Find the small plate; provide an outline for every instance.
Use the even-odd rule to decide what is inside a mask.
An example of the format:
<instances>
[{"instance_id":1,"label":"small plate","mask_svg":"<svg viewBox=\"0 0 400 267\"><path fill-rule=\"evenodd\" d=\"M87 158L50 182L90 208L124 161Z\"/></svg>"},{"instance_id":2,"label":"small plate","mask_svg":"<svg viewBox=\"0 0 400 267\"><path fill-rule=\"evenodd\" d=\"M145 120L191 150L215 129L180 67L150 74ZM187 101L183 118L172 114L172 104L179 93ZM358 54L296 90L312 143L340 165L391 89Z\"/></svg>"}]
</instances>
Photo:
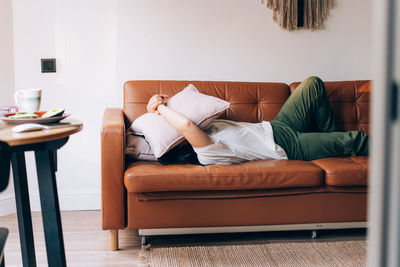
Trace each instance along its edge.
<instances>
[{"instance_id":1,"label":"small plate","mask_svg":"<svg viewBox=\"0 0 400 267\"><path fill-rule=\"evenodd\" d=\"M64 114L61 116L52 117L46 118L41 118L42 115L47 112L35 112L35 114L39 115L39 117L35 118L11 118L9 117L15 115L15 113L6 114L2 116L0 116L0 119L10 124L14 124L31 123L42 123L40 124L52 123L60 121L69 116L71 115L69 114Z\"/></svg>"}]
</instances>

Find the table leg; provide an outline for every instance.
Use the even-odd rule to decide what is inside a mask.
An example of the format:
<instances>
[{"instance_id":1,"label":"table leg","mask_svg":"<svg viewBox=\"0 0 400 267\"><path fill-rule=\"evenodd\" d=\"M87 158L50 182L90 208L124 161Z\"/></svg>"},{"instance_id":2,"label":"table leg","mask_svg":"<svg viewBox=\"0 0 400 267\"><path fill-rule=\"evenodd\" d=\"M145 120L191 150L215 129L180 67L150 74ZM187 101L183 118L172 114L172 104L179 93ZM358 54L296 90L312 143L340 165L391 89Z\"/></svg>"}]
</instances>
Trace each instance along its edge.
<instances>
[{"instance_id":1,"label":"table leg","mask_svg":"<svg viewBox=\"0 0 400 267\"><path fill-rule=\"evenodd\" d=\"M36 266L35 252L33 235L32 228L32 223L30 207L29 194L27 180L26 168L24 152L18 151L12 153L12 164L14 184L15 191L18 220L19 231L21 250L22 254L23 266L27 267Z\"/></svg>"},{"instance_id":2,"label":"table leg","mask_svg":"<svg viewBox=\"0 0 400 267\"><path fill-rule=\"evenodd\" d=\"M66 266L65 254L61 221L55 173L55 164L52 150L37 150L35 153L39 188L43 223L45 235L48 262L49 266L61 267Z\"/></svg>"},{"instance_id":3,"label":"table leg","mask_svg":"<svg viewBox=\"0 0 400 267\"><path fill-rule=\"evenodd\" d=\"M54 163L54 172L57 172L57 150L53 150L52 153L52 158L53 156L52 160Z\"/></svg>"}]
</instances>

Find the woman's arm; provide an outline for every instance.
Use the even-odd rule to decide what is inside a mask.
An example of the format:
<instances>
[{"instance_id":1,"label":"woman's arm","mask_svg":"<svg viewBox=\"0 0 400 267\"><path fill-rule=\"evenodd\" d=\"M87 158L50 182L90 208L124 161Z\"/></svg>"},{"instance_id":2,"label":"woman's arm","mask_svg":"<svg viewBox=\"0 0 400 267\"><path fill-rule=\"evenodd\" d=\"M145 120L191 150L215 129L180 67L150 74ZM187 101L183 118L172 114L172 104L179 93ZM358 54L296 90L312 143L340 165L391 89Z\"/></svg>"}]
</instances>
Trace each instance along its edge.
<instances>
[{"instance_id":1,"label":"woman's arm","mask_svg":"<svg viewBox=\"0 0 400 267\"><path fill-rule=\"evenodd\" d=\"M183 115L171 109L164 105L166 101L166 96L160 95L156 95L151 98L147 107L149 112L154 112L157 114L161 114L169 123L173 127L182 134L193 147L203 147L209 145L213 143L209 136L194 123L189 119Z\"/></svg>"}]
</instances>

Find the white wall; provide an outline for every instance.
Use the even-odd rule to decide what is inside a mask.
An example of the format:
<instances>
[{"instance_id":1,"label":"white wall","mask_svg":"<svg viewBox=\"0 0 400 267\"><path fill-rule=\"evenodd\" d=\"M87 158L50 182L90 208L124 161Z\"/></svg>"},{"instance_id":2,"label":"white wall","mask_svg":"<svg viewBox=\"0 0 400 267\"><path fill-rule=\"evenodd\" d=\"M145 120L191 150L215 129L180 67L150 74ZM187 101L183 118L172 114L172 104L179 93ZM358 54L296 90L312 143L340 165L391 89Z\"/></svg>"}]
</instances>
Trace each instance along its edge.
<instances>
[{"instance_id":1,"label":"white wall","mask_svg":"<svg viewBox=\"0 0 400 267\"><path fill-rule=\"evenodd\" d=\"M13 42L12 19L12 0L1 0L0 3L0 63L0 105L9 105L13 104L14 80L13 57Z\"/></svg>"},{"instance_id":2,"label":"white wall","mask_svg":"<svg viewBox=\"0 0 400 267\"><path fill-rule=\"evenodd\" d=\"M111 0L39 0L35 1L25 0L13 0L13 6L15 65L15 86L16 90L33 87L42 88L42 109L46 110L53 107L64 107L67 113L71 113L71 117L80 119L84 125L83 131L72 136L67 144L59 150L57 180L61 209L100 209L100 143L99 139L102 116L105 106L115 106L120 103L113 95L116 91L115 83L115 3ZM28 180L31 198L32 209L37 211L40 207L33 153L27 153ZM40 58L57 58L57 73L41 73L40 68Z\"/></svg>"},{"instance_id":3,"label":"white wall","mask_svg":"<svg viewBox=\"0 0 400 267\"><path fill-rule=\"evenodd\" d=\"M170 1L156 0L139 1L121 0L118 2L117 47L117 70L118 85L129 79L169 79L259 81L274 81L291 82L304 79L307 75L317 75L324 79L331 80L364 79L371 78L371 20L372 4L371 0L337 0L335 8L330 10L325 30L289 32L281 29L272 19L272 11L261 4L259 0L202 0Z\"/></svg>"},{"instance_id":4,"label":"white wall","mask_svg":"<svg viewBox=\"0 0 400 267\"><path fill-rule=\"evenodd\" d=\"M12 8L12 0L0 0L0 71L0 105L13 105L14 81L13 52ZM10 182L8 188L2 193L0 193L0 216L9 213L14 212L15 208L15 202L12 182Z\"/></svg>"},{"instance_id":5,"label":"white wall","mask_svg":"<svg viewBox=\"0 0 400 267\"><path fill-rule=\"evenodd\" d=\"M272 21L272 12L256 0L179 0L85 0L13 0L13 13L15 62L15 88L43 87L43 109L60 106L84 122L84 130L70 138L70 142L59 152L59 170L57 174L61 209L95 209L100 207L100 143L99 134L104 107L122 106L122 85L126 80L139 79L220 80L257 81L275 81L290 82L300 80L309 75L318 75L327 80L370 79L371 75L370 41L371 37L371 0L338 0L326 23L326 30L289 32L281 29ZM40 74L40 58L57 57L57 74ZM39 208L36 177L31 174L29 180L33 209ZM33 156L27 155L29 172L34 173Z\"/></svg>"}]
</instances>

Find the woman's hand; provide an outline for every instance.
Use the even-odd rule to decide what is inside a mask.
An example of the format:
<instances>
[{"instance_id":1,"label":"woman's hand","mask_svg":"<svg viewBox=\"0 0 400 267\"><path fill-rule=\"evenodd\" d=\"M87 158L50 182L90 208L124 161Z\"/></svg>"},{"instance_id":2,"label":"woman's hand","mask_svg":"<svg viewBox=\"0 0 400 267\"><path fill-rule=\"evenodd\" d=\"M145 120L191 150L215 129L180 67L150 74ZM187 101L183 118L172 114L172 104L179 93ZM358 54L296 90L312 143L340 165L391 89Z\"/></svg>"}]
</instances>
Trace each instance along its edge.
<instances>
[{"instance_id":1,"label":"woman's hand","mask_svg":"<svg viewBox=\"0 0 400 267\"><path fill-rule=\"evenodd\" d=\"M156 113L157 115L161 115L160 114L157 109L159 105L164 104L168 101L167 100L168 96L167 95L159 94L155 94L157 95L153 95L150 99L147 106L147 111L150 113Z\"/></svg>"}]
</instances>

